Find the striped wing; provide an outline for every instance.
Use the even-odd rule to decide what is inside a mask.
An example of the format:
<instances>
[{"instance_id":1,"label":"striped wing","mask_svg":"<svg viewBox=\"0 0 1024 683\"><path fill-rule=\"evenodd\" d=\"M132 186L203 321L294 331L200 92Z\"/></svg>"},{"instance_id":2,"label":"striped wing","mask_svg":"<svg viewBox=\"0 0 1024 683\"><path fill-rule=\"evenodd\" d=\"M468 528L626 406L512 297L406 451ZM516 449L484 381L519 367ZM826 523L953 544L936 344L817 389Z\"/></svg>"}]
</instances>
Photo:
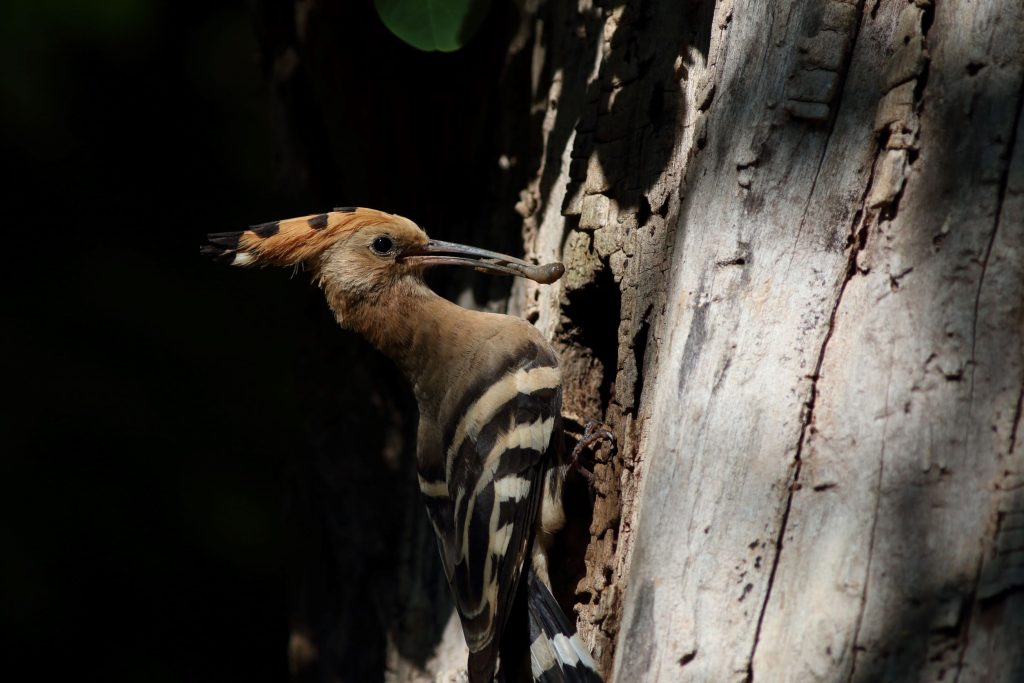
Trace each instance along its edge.
<instances>
[{"instance_id":1,"label":"striped wing","mask_svg":"<svg viewBox=\"0 0 1024 683\"><path fill-rule=\"evenodd\" d=\"M560 415L561 379L554 354L536 344L491 382L481 382L443 440L445 447L445 482L443 489L421 478L421 488L427 497L429 511L441 544L445 568L462 621L465 638L472 654L493 665L501 633L515 594L534 525L553 433Z\"/></svg>"}]
</instances>

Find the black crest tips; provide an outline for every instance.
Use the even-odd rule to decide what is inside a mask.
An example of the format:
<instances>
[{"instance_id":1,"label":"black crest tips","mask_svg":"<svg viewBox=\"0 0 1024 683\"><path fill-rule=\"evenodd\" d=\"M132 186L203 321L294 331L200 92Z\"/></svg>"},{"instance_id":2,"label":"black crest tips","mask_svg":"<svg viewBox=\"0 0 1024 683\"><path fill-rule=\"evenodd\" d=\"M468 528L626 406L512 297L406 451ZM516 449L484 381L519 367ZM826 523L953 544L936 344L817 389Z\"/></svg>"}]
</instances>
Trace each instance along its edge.
<instances>
[{"instance_id":1,"label":"black crest tips","mask_svg":"<svg viewBox=\"0 0 1024 683\"><path fill-rule=\"evenodd\" d=\"M222 247L209 244L211 245L204 245L200 247L200 254L210 258L219 263L232 264L236 256L230 249L226 249Z\"/></svg>"},{"instance_id":2,"label":"black crest tips","mask_svg":"<svg viewBox=\"0 0 1024 683\"><path fill-rule=\"evenodd\" d=\"M334 212L347 213L351 213L356 211L358 207L346 206L340 207L334 207L333 210Z\"/></svg>"},{"instance_id":3,"label":"black crest tips","mask_svg":"<svg viewBox=\"0 0 1024 683\"><path fill-rule=\"evenodd\" d=\"M242 232L223 232L221 233L212 233L207 236L208 241L212 244L230 250L237 249Z\"/></svg>"},{"instance_id":4,"label":"black crest tips","mask_svg":"<svg viewBox=\"0 0 1024 683\"><path fill-rule=\"evenodd\" d=\"M280 226L279 221L272 221L251 226L250 230L261 238L267 238L278 233Z\"/></svg>"},{"instance_id":5,"label":"black crest tips","mask_svg":"<svg viewBox=\"0 0 1024 683\"><path fill-rule=\"evenodd\" d=\"M313 216L308 219L308 224L310 228L317 230L327 227L328 223L328 218L327 214L318 214L320 215Z\"/></svg>"}]
</instances>

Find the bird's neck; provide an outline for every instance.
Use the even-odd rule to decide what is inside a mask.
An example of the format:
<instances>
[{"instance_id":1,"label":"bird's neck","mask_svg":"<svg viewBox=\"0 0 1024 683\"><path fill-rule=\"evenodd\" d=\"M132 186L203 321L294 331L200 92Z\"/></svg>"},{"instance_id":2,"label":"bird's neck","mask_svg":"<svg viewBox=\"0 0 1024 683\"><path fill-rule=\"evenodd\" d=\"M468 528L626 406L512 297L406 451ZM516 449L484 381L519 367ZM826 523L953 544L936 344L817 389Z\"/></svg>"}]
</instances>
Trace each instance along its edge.
<instances>
[{"instance_id":1,"label":"bird's neck","mask_svg":"<svg viewBox=\"0 0 1024 683\"><path fill-rule=\"evenodd\" d=\"M463 308L439 296L417 278L405 278L396 284L395 288L377 300L352 307L338 318L342 325L357 332L398 365L417 391L436 373L443 373L459 362L471 348L480 324L478 313Z\"/></svg>"}]
</instances>

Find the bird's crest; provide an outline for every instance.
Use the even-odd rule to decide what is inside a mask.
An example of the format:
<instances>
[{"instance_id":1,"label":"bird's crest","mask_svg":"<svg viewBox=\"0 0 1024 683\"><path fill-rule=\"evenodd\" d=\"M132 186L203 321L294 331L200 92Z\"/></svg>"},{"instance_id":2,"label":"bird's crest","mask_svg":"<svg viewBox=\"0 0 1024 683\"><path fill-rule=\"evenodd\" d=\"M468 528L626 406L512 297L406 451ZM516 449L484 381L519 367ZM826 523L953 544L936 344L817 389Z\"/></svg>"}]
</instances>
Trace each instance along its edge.
<instances>
[{"instance_id":1,"label":"bird's crest","mask_svg":"<svg viewBox=\"0 0 1024 683\"><path fill-rule=\"evenodd\" d=\"M335 242L366 226L409 222L403 217L372 209L352 207L339 207L328 213L316 214L254 225L244 231L213 233L208 235L209 244L202 247L200 252L221 262L237 266L260 265L296 265L318 257Z\"/></svg>"}]
</instances>

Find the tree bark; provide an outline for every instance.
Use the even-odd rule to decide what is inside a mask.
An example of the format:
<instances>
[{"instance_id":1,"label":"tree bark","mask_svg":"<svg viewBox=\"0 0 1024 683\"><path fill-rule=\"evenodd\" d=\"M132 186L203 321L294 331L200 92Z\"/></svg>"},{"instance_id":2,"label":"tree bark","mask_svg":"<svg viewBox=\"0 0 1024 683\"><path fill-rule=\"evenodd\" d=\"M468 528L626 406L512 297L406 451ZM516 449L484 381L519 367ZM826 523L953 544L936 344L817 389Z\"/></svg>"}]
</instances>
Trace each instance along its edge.
<instances>
[{"instance_id":1,"label":"tree bark","mask_svg":"<svg viewBox=\"0 0 1024 683\"><path fill-rule=\"evenodd\" d=\"M619 680L1019 680L1024 673L1024 626L1019 603L1024 574L1020 420L1024 380L1024 163L1020 148L1024 14L1019 2L960 3L900 2L655 2L579 8L574 25L545 24L548 37L594 35L548 88L548 148L527 204L527 245L544 257L563 256L569 271L560 288L537 293L538 324L561 343L570 373L569 409L602 414L620 436L620 454L596 468L600 477L579 622L604 666ZM569 139L557 139L560 117L575 119ZM590 69L582 98L578 78Z\"/></svg>"},{"instance_id":2,"label":"tree bark","mask_svg":"<svg viewBox=\"0 0 1024 683\"><path fill-rule=\"evenodd\" d=\"M576 482L569 505L578 528L567 535L559 587L604 672L618 682L686 680L1020 680L1024 675L1024 435L1020 429L1024 386L1024 10L1019 0L949 1L645 0L565 3L523 1L504 41L498 106L487 148L501 163L489 200L511 203L516 190L526 252L542 260L562 259L568 272L554 287L515 283L506 307L536 323L561 352L566 382L564 411L578 421L600 418L616 432L618 448L597 453L593 494ZM382 616L387 680L427 680L461 666L461 639L425 542L411 544L400 572L414 586ZM414 604L424 615L444 604L419 649L402 645L400 623ZM425 531L410 501L402 528ZM505 293L492 291L477 304L505 307ZM497 233L508 234L510 217L493 208Z\"/></svg>"}]
</instances>

